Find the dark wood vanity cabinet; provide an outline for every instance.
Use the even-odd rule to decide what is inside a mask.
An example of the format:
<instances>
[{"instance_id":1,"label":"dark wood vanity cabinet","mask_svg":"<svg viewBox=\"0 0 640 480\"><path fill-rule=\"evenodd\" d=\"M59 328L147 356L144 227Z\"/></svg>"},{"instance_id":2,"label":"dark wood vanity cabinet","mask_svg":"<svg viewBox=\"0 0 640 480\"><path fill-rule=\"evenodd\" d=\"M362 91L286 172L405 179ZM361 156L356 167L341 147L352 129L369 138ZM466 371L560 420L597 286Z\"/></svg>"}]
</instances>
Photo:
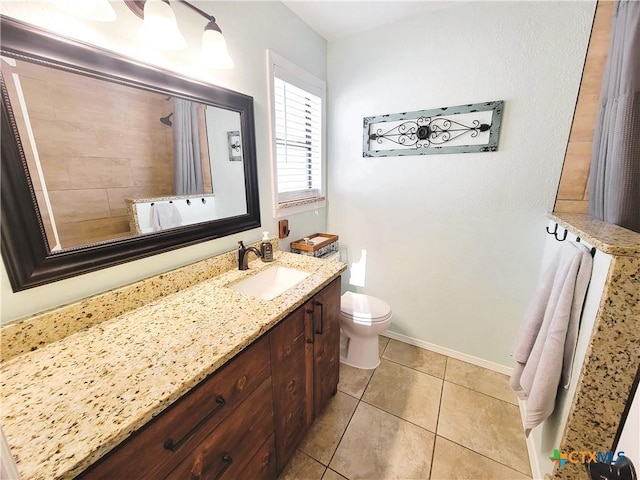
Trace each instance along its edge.
<instances>
[{"instance_id":1,"label":"dark wood vanity cabinet","mask_svg":"<svg viewBox=\"0 0 640 480\"><path fill-rule=\"evenodd\" d=\"M282 471L313 421L322 411L331 397L337 390L339 367L340 316L340 279L338 278L274 328L270 335L274 404L274 417L276 440L276 461L278 473Z\"/></svg>"},{"instance_id":2,"label":"dark wood vanity cabinet","mask_svg":"<svg viewBox=\"0 0 640 480\"><path fill-rule=\"evenodd\" d=\"M273 408L271 392L271 379L267 378L264 382L235 409L224 422L202 441L197 446L166 478L173 480L190 479L194 480L215 479L232 479L241 478L240 474L260 448L270 437L273 442ZM272 478L275 470L264 472L264 478Z\"/></svg>"},{"instance_id":3,"label":"dark wood vanity cabinet","mask_svg":"<svg viewBox=\"0 0 640 480\"><path fill-rule=\"evenodd\" d=\"M312 318L314 327L314 341L313 345L314 359L313 391L314 397L314 418L322 411L332 396L336 394L339 377L340 345L340 294L341 286L339 277L313 298Z\"/></svg>"},{"instance_id":4,"label":"dark wood vanity cabinet","mask_svg":"<svg viewBox=\"0 0 640 480\"><path fill-rule=\"evenodd\" d=\"M247 462L250 457L238 457L232 449L237 445L226 443L216 444L220 432L233 431L234 441L240 443L252 434L238 418L248 411L253 412L253 406L265 413L268 426L258 430L263 437L256 446L256 450L273 432L269 342L266 336L257 341L217 372L203 381L183 397L82 474L80 478L109 480L118 479L143 479L164 478L182 463L189 461L198 448L206 444L211 450L202 461L204 472L216 467L224 467L225 461L223 457L233 451L231 460L236 466ZM255 453L243 451L244 456ZM268 404L261 404L266 397ZM219 458L211 458L215 453Z\"/></svg>"},{"instance_id":5,"label":"dark wood vanity cabinet","mask_svg":"<svg viewBox=\"0 0 640 480\"><path fill-rule=\"evenodd\" d=\"M333 282L231 361L201 383L79 476L84 479L226 479L243 478L255 480L275 479L285 466L314 419L337 390L339 364L340 296L340 278Z\"/></svg>"},{"instance_id":6,"label":"dark wood vanity cabinet","mask_svg":"<svg viewBox=\"0 0 640 480\"><path fill-rule=\"evenodd\" d=\"M313 354L313 337L306 305L299 308L279 324L270 334L272 377L273 381L274 421L276 441L276 462L278 473L284 467L302 439L313 420L313 365L308 361Z\"/></svg>"}]
</instances>

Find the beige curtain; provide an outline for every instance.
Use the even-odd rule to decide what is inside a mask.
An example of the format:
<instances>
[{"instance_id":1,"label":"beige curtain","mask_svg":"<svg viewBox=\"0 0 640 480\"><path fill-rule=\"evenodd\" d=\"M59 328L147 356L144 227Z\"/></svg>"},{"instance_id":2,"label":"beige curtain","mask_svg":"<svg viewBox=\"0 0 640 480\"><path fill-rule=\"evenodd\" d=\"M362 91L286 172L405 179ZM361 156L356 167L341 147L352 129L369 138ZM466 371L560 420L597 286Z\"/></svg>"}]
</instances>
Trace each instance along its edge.
<instances>
[{"instance_id":1,"label":"beige curtain","mask_svg":"<svg viewBox=\"0 0 640 480\"><path fill-rule=\"evenodd\" d=\"M183 99L173 98L173 108L174 170L175 190L175 195L198 195L204 193L202 174L197 104Z\"/></svg>"},{"instance_id":2,"label":"beige curtain","mask_svg":"<svg viewBox=\"0 0 640 480\"><path fill-rule=\"evenodd\" d=\"M594 136L589 184L589 214L606 222L616 224L640 233L640 1L619 0L616 5L611 33L611 42L604 74L600 98L600 108Z\"/></svg>"}]
</instances>

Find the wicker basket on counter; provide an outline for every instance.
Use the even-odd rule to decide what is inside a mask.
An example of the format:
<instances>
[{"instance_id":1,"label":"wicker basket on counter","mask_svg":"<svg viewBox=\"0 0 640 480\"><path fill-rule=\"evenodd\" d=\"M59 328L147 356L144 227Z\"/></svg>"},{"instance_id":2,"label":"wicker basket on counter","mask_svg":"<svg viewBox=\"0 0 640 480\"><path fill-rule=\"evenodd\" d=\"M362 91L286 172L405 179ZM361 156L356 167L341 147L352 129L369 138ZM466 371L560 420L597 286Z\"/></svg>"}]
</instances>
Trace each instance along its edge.
<instances>
[{"instance_id":1,"label":"wicker basket on counter","mask_svg":"<svg viewBox=\"0 0 640 480\"><path fill-rule=\"evenodd\" d=\"M338 235L323 233L315 233L307 237L290 243L291 252L304 255L316 257L322 257L338 250Z\"/></svg>"}]
</instances>

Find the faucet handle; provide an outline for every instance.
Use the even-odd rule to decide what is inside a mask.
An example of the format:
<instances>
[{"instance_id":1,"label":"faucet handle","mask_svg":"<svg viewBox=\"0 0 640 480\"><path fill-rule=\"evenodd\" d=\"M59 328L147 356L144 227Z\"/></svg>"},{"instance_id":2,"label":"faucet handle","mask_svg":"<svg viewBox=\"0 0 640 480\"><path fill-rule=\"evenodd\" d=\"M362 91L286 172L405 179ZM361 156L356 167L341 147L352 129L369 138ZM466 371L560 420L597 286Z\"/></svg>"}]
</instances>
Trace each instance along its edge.
<instances>
[{"instance_id":1,"label":"faucet handle","mask_svg":"<svg viewBox=\"0 0 640 480\"><path fill-rule=\"evenodd\" d=\"M243 241L238 241L238 249L245 249L245 247L243 243Z\"/></svg>"}]
</instances>

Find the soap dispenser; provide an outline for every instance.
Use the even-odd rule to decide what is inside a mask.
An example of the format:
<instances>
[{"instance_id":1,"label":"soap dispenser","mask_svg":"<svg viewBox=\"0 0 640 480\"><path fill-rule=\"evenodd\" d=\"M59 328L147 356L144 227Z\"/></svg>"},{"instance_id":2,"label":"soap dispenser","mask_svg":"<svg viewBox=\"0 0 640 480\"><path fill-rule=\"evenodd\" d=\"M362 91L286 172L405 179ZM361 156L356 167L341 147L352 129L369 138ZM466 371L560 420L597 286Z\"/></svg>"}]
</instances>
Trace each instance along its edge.
<instances>
[{"instance_id":1,"label":"soap dispenser","mask_svg":"<svg viewBox=\"0 0 640 480\"><path fill-rule=\"evenodd\" d=\"M261 244L261 254L263 262L269 262L273 261L273 247L268 237L268 232L263 232L263 236Z\"/></svg>"}]
</instances>

